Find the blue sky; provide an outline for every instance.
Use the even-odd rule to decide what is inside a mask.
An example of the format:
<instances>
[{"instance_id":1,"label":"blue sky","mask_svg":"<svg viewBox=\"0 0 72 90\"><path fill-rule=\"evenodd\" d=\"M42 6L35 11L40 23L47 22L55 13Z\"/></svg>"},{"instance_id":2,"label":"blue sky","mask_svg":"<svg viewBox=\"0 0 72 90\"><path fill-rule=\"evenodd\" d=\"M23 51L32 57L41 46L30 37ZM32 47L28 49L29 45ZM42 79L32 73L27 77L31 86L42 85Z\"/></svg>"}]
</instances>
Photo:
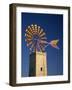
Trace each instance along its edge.
<instances>
[{"instance_id":1,"label":"blue sky","mask_svg":"<svg viewBox=\"0 0 72 90\"><path fill-rule=\"evenodd\" d=\"M39 14L35 13L21 13L21 30L22 34L21 41L22 45L21 43L22 47L21 45L22 59L21 57L22 62L21 65L22 63L21 68L21 73L22 77L28 77L29 73L29 56L30 52L28 47L26 45L27 43L25 41L25 31L28 25L35 24L36 24L43 28L45 33L46 33L47 41L50 42L50 41L55 39L59 39L59 41L58 45L60 49L58 50L50 46L47 47L45 51L47 54L47 65L48 75L62 75L63 73L63 15L51 14L41 14L37 13Z\"/></svg>"}]
</instances>

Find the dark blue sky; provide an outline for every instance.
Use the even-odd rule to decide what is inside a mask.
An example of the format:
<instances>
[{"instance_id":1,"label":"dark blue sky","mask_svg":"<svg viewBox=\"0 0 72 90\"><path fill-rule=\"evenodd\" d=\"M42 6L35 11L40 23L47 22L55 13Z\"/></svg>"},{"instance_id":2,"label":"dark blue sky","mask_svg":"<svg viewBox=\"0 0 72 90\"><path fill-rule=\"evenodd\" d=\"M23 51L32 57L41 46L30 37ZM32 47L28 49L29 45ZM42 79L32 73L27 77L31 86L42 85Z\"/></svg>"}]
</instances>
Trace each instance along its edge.
<instances>
[{"instance_id":1,"label":"dark blue sky","mask_svg":"<svg viewBox=\"0 0 72 90\"><path fill-rule=\"evenodd\" d=\"M23 77L26 76L24 77L28 76L29 72L29 56L30 52L28 47L26 45L27 43L25 41L25 31L28 25L35 24L39 25L43 28L45 33L46 33L47 41L50 42L50 41L55 39L59 39L59 41L58 45L60 49L58 50L50 46L47 47L45 51L46 51L47 55L47 65L48 75L62 75L63 73L63 15L49 14L41 14L37 13L39 14L33 13L22 13L21 16L21 20L22 30L21 28L22 32L22 39L21 37L22 41L21 39L22 43L22 48L21 46L22 50L21 48L22 52L22 57L21 74Z\"/></svg>"}]
</instances>

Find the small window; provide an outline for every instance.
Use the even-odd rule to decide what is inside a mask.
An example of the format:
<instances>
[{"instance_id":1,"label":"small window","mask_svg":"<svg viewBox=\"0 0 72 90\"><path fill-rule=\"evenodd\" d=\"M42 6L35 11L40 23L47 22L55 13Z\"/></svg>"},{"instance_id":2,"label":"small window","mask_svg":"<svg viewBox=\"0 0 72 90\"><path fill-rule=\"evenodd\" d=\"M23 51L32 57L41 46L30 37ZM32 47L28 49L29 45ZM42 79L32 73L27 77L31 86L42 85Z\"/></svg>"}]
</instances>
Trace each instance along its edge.
<instances>
[{"instance_id":1,"label":"small window","mask_svg":"<svg viewBox=\"0 0 72 90\"><path fill-rule=\"evenodd\" d=\"M40 69L42 72L42 67Z\"/></svg>"}]
</instances>

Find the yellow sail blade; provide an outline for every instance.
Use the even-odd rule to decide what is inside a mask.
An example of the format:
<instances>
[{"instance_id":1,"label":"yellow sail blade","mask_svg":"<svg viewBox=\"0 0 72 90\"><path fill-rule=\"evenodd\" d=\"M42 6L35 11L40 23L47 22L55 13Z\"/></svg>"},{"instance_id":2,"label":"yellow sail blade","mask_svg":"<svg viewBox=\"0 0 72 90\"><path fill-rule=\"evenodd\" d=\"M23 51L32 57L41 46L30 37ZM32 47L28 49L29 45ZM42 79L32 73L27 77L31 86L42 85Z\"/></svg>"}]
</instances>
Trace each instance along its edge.
<instances>
[{"instance_id":1,"label":"yellow sail blade","mask_svg":"<svg viewBox=\"0 0 72 90\"><path fill-rule=\"evenodd\" d=\"M39 35L40 30L40 26L38 26L37 32Z\"/></svg>"},{"instance_id":2,"label":"yellow sail blade","mask_svg":"<svg viewBox=\"0 0 72 90\"><path fill-rule=\"evenodd\" d=\"M27 46L31 45L32 43L32 41L28 43Z\"/></svg>"},{"instance_id":3,"label":"yellow sail blade","mask_svg":"<svg viewBox=\"0 0 72 90\"><path fill-rule=\"evenodd\" d=\"M29 26L28 25L28 29L33 35L33 31L31 27Z\"/></svg>"},{"instance_id":4,"label":"yellow sail blade","mask_svg":"<svg viewBox=\"0 0 72 90\"><path fill-rule=\"evenodd\" d=\"M48 38L44 37L41 37L41 40L44 39L46 40Z\"/></svg>"},{"instance_id":5,"label":"yellow sail blade","mask_svg":"<svg viewBox=\"0 0 72 90\"><path fill-rule=\"evenodd\" d=\"M39 36L43 31L43 29L41 29L39 33Z\"/></svg>"},{"instance_id":6,"label":"yellow sail blade","mask_svg":"<svg viewBox=\"0 0 72 90\"><path fill-rule=\"evenodd\" d=\"M35 23L34 27L35 25L35 32L37 35L37 25Z\"/></svg>"},{"instance_id":7,"label":"yellow sail blade","mask_svg":"<svg viewBox=\"0 0 72 90\"><path fill-rule=\"evenodd\" d=\"M44 31L40 36L41 37L43 37L45 35Z\"/></svg>"},{"instance_id":8,"label":"yellow sail blade","mask_svg":"<svg viewBox=\"0 0 72 90\"><path fill-rule=\"evenodd\" d=\"M33 37L28 34L25 34L26 37L31 38Z\"/></svg>"},{"instance_id":9,"label":"yellow sail blade","mask_svg":"<svg viewBox=\"0 0 72 90\"><path fill-rule=\"evenodd\" d=\"M30 49L31 51L34 46L34 43L32 43L32 45Z\"/></svg>"},{"instance_id":10,"label":"yellow sail blade","mask_svg":"<svg viewBox=\"0 0 72 90\"><path fill-rule=\"evenodd\" d=\"M33 40L31 39L25 39L25 41L29 42Z\"/></svg>"},{"instance_id":11,"label":"yellow sail blade","mask_svg":"<svg viewBox=\"0 0 72 90\"><path fill-rule=\"evenodd\" d=\"M33 31L34 29L34 25L32 23L31 27Z\"/></svg>"},{"instance_id":12,"label":"yellow sail blade","mask_svg":"<svg viewBox=\"0 0 72 90\"><path fill-rule=\"evenodd\" d=\"M26 33L30 35L31 36L32 36L32 32L30 30L26 29Z\"/></svg>"}]
</instances>

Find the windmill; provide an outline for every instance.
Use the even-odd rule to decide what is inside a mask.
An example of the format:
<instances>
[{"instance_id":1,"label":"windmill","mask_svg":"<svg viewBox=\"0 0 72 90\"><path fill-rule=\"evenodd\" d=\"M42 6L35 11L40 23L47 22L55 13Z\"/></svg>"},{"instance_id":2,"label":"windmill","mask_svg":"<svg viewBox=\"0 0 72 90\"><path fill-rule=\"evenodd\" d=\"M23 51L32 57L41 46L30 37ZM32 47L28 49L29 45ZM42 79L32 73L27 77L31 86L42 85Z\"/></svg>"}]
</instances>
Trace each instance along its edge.
<instances>
[{"instance_id":1,"label":"windmill","mask_svg":"<svg viewBox=\"0 0 72 90\"><path fill-rule=\"evenodd\" d=\"M26 28L25 38L26 36L25 40L27 43L27 48L28 46L31 52L32 52L30 56L30 63L29 67L30 65L29 76L43 76L47 75L47 66L46 55L45 48L50 45L54 48L59 49L59 47L57 45L59 40L53 40L49 42L47 41L46 34L43 29L43 27L42 29L39 25L35 24L32 24Z\"/></svg>"}]
</instances>

